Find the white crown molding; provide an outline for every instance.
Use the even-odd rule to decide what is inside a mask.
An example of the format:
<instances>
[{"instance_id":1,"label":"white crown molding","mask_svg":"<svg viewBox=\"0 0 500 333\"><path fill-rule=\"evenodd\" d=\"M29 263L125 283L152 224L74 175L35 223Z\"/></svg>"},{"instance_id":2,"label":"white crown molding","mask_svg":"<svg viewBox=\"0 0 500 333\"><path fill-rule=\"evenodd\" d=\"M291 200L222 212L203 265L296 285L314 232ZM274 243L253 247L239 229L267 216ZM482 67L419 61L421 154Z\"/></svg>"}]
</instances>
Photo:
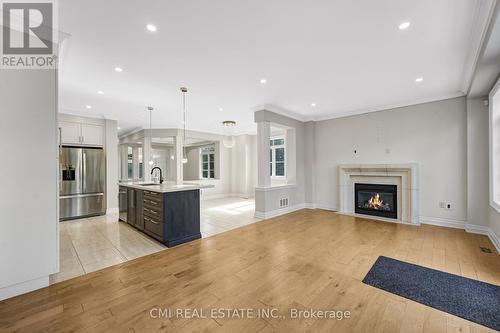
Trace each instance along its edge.
<instances>
[{"instance_id":1,"label":"white crown molding","mask_svg":"<svg viewBox=\"0 0 500 333\"><path fill-rule=\"evenodd\" d=\"M429 103L434 102L456 98L466 96L462 91L458 92L442 95L435 96L427 98L418 99L411 101L404 102L372 107L368 108L349 111L337 113L332 113L308 118L306 121L321 121L346 117L363 114L388 110L400 108L410 106Z\"/></svg>"},{"instance_id":2,"label":"white crown molding","mask_svg":"<svg viewBox=\"0 0 500 333\"><path fill-rule=\"evenodd\" d=\"M268 104L264 104L253 107L249 109L254 112L266 110L287 117L300 121L304 122L307 121L306 117L294 112L276 105Z\"/></svg>"},{"instance_id":3,"label":"white crown molding","mask_svg":"<svg viewBox=\"0 0 500 333\"><path fill-rule=\"evenodd\" d=\"M489 27L491 26L497 0L490 0L488 1L477 1L474 11L474 18L470 30L469 43L470 47L465 59L464 62L462 78L462 90L465 94L469 93L477 66L486 46L484 42L488 40L489 32Z\"/></svg>"},{"instance_id":4,"label":"white crown molding","mask_svg":"<svg viewBox=\"0 0 500 333\"><path fill-rule=\"evenodd\" d=\"M251 108L251 110L255 112L265 110L303 122L314 121L322 121L353 116L358 115L394 109L428 103L446 100L466 96L462 91L457 91L457 92L418 99L404 102L389 104L354 110L332 113L328 113L321 115L306 117L298 114L294 112L275 105L262 105Z\"/></svg>"}]
</instances>

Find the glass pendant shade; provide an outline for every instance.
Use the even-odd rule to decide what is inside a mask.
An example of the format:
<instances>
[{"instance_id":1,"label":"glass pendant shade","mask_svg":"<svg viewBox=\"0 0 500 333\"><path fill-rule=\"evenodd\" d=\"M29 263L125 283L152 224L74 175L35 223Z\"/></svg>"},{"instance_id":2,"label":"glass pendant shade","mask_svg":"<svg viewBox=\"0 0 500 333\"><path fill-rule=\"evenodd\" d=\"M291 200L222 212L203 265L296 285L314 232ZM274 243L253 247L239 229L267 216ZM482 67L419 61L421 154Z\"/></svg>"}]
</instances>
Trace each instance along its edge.
<instances>
[{"instance_id":1,"label":"glass pendant shade","mask_svg":"<svg viewBox=\"0 0 500 333\"><path fill-rule=\"evenodd\" d=\"M222 124L224 126L226 134L223 139L222 144L223 142L224 147L229 148L233 148L235 145L235 138L233 134L233 129L236 125L236 121L223 121Z\"/></svg>"}]
</instances>

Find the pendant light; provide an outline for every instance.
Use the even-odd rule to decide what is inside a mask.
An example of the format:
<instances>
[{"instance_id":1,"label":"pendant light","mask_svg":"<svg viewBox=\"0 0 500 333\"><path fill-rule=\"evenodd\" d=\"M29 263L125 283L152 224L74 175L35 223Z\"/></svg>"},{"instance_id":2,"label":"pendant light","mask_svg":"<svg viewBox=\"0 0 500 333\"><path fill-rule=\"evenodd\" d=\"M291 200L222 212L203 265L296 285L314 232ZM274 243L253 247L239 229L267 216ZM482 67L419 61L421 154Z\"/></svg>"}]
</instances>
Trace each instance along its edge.
<instances>
[{"instance_id":1,"label":"pendant light","mask_svg":"<svg viewBox=\"0 0 500 333\"><path fill-rule=\"evenodd\" d=\"M185 87L181 87L180 89L182 94L183 110L183 152L182 163L184 164L188 163L188 160L186 152L186 144L185 146L186 138L186 98L187 88Z\"/></svg>"},{"instance_id":2,"label":"pendant light","mask_svg":"<svg viewBox=\"0 0 500 333\"><path fill-rule=\"evenodd\" d=\"M227 148L233 148L235 145L235 139L233 134L233 129L236 125L236 121L223 121L222 124L224 126L226 134L223 139L223 145Z\"/></svg>"},{"instance_id":3,"label":"pendant light","mask_svg":"<svg viewBox=\"0 0 500 333\"><path fill-rule=\"evenodd\" d=\"M151 106L148 106L147 109L149 111L149 115L150 127L149 131L150 139L150 152L152 152L152 111L155 109ZM152 153L150 153L150 157L149 164L151 166L153 166L154 163Z\"/></svg>"}]
</instances>

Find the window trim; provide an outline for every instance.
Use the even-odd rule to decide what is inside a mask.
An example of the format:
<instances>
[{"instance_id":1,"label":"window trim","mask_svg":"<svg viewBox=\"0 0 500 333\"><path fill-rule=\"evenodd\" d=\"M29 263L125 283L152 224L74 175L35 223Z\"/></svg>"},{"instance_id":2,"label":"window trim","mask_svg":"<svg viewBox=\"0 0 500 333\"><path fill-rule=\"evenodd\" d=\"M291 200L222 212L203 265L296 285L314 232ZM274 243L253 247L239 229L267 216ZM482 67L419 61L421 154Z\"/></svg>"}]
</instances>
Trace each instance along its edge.
<instances>
[{"instance_id":1,"label":"window trim","mask_svg":"<svg viewBox=\"0 0 500 333\"><path fill-rule=\"evenodd\" d=\"M500 180L497 182L498 184L495 183L495 175L494 173L495 167L500 167L500 156L496 156L494 159L493 152L494 148L493 143L494 138L500 139L500 125L496 128L494 128L494 124L493 117L494 119L493 100L495 96L498 99L500 104L500 80L499 78L491 91L489 95L489 181L489 196L490 206L500 213ZM500 105L497 105L498 109L495 111L499 113L498 117L500 117Z\"/></svg>"},{"instance_id":2,"label":"window trim","mask_svg":"<svg viewBox=\"0 0 500 333\"><path fill-rule=\"evenodd\" d=\"M270 142L277 139L282 139L283 141L283 145L276 146L279 148L283 148L284 150L284 159L283 163L284 165L284 175L282 176L277 176L275 175L276 167L275 168L276 162L276 149L274 145L270 145L270 150L272 151L273 157L273 158L270 162L272 169L271 176L270 174L271 179L278 180L282 180L286 179L287 174L286 169L287 169L286 158L287 154L286 149L286 139L285 135L277 135L269 137Z\"/></svg>"},{"instance_id":3,"label":"window trim","mask_svg":"<svg viewBox=\"0 0 500 333\"><path fill-rule=\"evenodd\" d=\"M199 148L200 156L200 174L199 172L200 179L205 180L215 180L216 178L215 155L215 146L213 145L207 145L209 146L204 146ZM208 161L208 170L207 168L208 173L208 177L203 177L203 170L204 172L203 165L203 155L207 155ZM210 155L213 155L214 166L213 170L210 167ZM213 151L209 152L203 152L204 147L205 148L209 148L209 147L213 149ZM213 171L214 176L215 177L210 177L211 171Z\"/></svg>"}]
</instances>

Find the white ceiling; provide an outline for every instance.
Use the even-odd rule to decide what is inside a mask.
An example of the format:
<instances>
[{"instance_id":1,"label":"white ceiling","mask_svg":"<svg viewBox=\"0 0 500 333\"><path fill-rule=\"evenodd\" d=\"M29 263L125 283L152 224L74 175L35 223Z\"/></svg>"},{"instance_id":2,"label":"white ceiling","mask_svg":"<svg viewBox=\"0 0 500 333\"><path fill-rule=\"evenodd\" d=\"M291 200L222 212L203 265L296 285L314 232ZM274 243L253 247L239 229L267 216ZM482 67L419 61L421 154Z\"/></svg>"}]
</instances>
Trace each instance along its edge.
<instances>
[{"instance_id":1,"label":"white ceiling","mask_svg":"<svg viewBox=\"0 0 500 333\"><path fill-rule=\"evenodd\" d=\"M471 32L486 19L476 13L480 0L378 0L352 1L314 0L254 0L250 1L216 0L209 1L171 0L124 1L120 0L67 0L59 2L60 29L72 36L63 43L61 51L60 80L61 112L100 116L119 120L122 134L138 127L150 127L145 105L154 105L153 128L182 127L180 86L188 86L188 129L222 133L222 120L236 120L239 133L254 133L253 112L257 106L266 105L300 119L322 119L462 95L470 60L477 50L473 46ZM411 27L402 31L397 28L403 21L411 21ZM144 28L151 22L159 30L153 34ZM124 68L122 74L114 71L116 66ZM260 84L260 78L267 78L267 85ZM416 77L424 77L424 82L416 83ZM105 95L97 95L99 89Z\"/></svg>"}]
</instances>

